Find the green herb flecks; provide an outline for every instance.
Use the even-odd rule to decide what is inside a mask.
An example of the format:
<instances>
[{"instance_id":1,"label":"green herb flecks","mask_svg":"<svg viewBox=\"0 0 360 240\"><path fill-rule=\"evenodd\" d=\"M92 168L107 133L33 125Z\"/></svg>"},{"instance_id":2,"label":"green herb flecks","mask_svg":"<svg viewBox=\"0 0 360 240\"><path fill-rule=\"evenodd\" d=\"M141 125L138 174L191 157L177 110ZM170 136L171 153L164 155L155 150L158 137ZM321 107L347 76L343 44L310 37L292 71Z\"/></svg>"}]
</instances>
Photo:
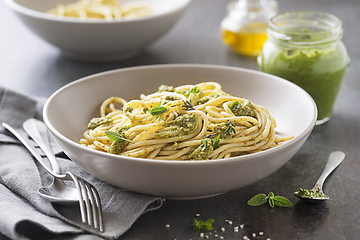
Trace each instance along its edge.
<instances>
[{"instance_id":1,"label":"green herb flecks","mask_svg":"<svg viewBox=\"0 0 360 240\"><path fill-rule=\"evenodd\" d=\"M183 107L187 110L195 110L195 109L191 103L191 101L185 100L183 100L184 104L184 105L181 106Z\"/></svg>"},{"instance_id":2,"label":"green herb flecks","mask_svg":"<svg viewBox=\"0 0 360 240\"><path fill-rule=\"evenodd\" d=\"M143 111L145 113L149 112L148 111L148 108L144 108Z\"/></svg>"},{"instance_id":3,"label":"green herb flecks","mask_svg":"<svg viewBox=\"0 0 360 240\"><path fill-rule=\"evenodd\" d=\"M191 93L192 94L196 95L202 91L197 87L194 87L185 91L177 92L178 93L184 95L185 97L189 97Z\"/></svg>"},{"instance_id":4,"label":"green herb flecks","mask_svg":"<svg viewBox=\"0 0 360 240\"><path fill-rule=\"evenodd\" d=\"M248 205L253 206L259 206L267 202L268 201L270 206L273 208L276 204L276 206L285 207L289 207L293 205L291 201L284 197L280 196L275 196L273 192L271 192L267 195L263 194L259 194L251 198L247 203Z\"/></svg>"},{"instance_id":5,"label":"green herb flecks","mask_svg":"<svg viewBox=\"0 0 360 240\"><path fill-rule=\"evenodd\" d=\"M234 134L236 134L235 126L237 125L235 121L233 123L229 120L228 119L228 123L224 124L228 127L227 128L225 131L227 133L231 136L232 132Z\"/></svg>"},{"instance_id":6,"label":"green herb flecks","mask_svg":"<svg viewBox=\"0 0 360 240\"><path fill-rule=\"evenodd\" d=\"M210 138L212 141L213 148L214 150L220 147L220 134L215 133L211 133L211 134L206 135L202 138Z\"/></svg>"},{"instance_id":7,"label":"green herb flecks","mask_svg":"<svg viewBox=\"0 0 360 240\"><path fill-rule=\"evenodd\" d=\"M201 221L202 220L198 221L195 219L193 223L194 227L193 229L194 229L195 231L202 232L213 230L212 224L214 221L214 219L209 219L205 222Z\"/></svg>"}]
</instances>

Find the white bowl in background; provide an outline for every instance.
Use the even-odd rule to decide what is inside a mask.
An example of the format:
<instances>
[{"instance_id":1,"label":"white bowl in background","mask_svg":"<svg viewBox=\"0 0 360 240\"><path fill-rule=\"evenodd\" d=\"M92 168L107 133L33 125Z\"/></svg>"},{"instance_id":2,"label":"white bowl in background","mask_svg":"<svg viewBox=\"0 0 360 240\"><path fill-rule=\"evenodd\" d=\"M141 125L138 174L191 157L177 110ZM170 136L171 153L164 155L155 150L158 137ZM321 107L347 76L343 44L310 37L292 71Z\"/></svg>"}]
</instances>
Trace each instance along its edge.
<instances>
[{"instance_id":1,"label":"white bowl in background","mask_svg":"<svg viewBox=\"0 0 360 240\"><path fill-rule=\"evenodd\" d=\"M142 0L154 10L154 14L146 17L134 19L125 19L109 21L101 19L90 19L85 21L76 18L60 17L44 13L60 4L64 4L76 2L78 0L5 0L6 4L11 8L25 25L36 35L52 45L58 47L64 55L70 58L86 61L114 61L129 58L137 55L147 46L162 36L171 29L185 11L191 0L178 0L174 1L164 0ZM125 2L130 0L122 0Z\"/></svg>"},{"instance_id":2,"label":"white bowl in background","mask_svg":"<svg viewBox=\"0 0 360 240\"><path fill-rule=\"evenodd\" d=\"M240 188L260 180L273 173L290 160L303 144L311 132L315 124L317 116L316 106L312 98L303 90L295 84L275 76L255 71L232 67L205 65L183 64L168 64L127 68L105 72L86 77L66 85L54 93L48 100L44 108L44 120L50 131L67 155L77 164L89 173L106 182L119 187L146 194L158 195L166 198L181 199L201 198L215 195ZM99 115L100 104L107 98L111 96L119 96L127 100L139 99L141 93L148 94L156 91L161 84L176 86L187 84L195 84L207 81L213 81L221 84L224 91L233 95L246 98L257 104L266 107L277 122L276 133L282 136L295 135L295 138L277 147L257 153L227 159L200 161L178 161L152 160L115 155L90 149L78 143L90 119Z\"/></svg>"}]
</instances>

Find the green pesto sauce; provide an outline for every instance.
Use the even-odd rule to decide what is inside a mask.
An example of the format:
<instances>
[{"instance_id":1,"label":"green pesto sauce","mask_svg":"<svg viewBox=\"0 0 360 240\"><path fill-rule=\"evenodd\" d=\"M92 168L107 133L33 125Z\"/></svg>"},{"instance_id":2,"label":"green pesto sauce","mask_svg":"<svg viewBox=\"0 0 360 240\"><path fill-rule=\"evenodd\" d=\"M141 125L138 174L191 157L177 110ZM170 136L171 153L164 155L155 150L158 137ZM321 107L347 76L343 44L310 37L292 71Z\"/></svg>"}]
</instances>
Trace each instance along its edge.
<instances>
[{"instance_id":1,"label":"green pesto sauce","mask_svg":"<svg viewBox=\"0 0 360 240\"><path fill-rule=\"evenodd\" d=\"M198 121L197 116L193 113L188 113L190 114L181 115L176 118L176 119L169 121L164 122L161 124L165 127L167 127L166 131L157 133L160 135L164 135L166 137L175 137L187 135L195 131L197 127Z\"/></svg>"},{"instance_id":2,"label":"green pesto sauce","mask_svg":"<svg viewBox=\"0 0 360 240\"><path fill-rule=\"evenodd\" d=\"M130 113L134 110L132 106L128 105L124 107L123 111L125 112L129 112Z\"/></svg>"},{"instance_id":3,"label":"green pesto sauce","mask_svg":"<svg viewBox=\"0 0 360 240\"><path fill-rule=\"evenodd\" d=\"M230 131L226 131L228 130L228 126L227 126L224 124L216 124L214 128L214 133L218 134L218 136L219 134L221 139L226 139L231 138L231 133Z\"/></svg>"},{"instance_id":4,"label":"green pesto sauce","mask_svg":"<svg viewBox=\"0 0 360 240\"><path fill-rule=\"evenodd\" d=\"M246 99L244 102L240 103L238 101L232 102L229 106L230 110L234 113L235 116L246 116L255 117L255 112L252 105L250 101Z\"/></svg>"},{"instance_id":5,"label":"green pesto sauce","mask_svg":"<svg viewBox=\"0 0 360 240\"><path fill-rule=\"evenodd\" d=\"M128 143L125 141L120 139L119 141L115 141L111 144L109 149L109 153L116 154L117 154L121 153L124 148L126 143ZM119 127L116 131L118 133L124 138L125 138L124 133L130 128L127 126L121 126L123 127Z\"/></svg>"},{"instance_id":6,"label":"green pesto sauce","mask_svg":"<svg viewBox=\"0 0 360 240\"><path fill-rule=\"evenodd\" d=\"M220 93L222 94L210 94L199 99L197 103L197 105L205 104L207 102L216 98L225 96L229 96L231 95L224 93Z\"/></svg>"},{"instance_id":7,"label":"green pesto sauce","mask_svg":"<svg viewBox=\"0 0 360 240\"><path fill-rule=\"evenodd\" d=\"M327 49L295 49L291 50L287 49L280 49L272 51L267 51L265 45L259 59L259 64L262 71L268 73L284 78L300 86L310 94L316 103L318 110L318 120L324 119L330 116L332 112L333 106L340 88L349 60L346 50L342 42L339 42L336 47Z\"/></svg>"},{"instance_id":8,"label":"green pesto sauce","mask_svg":"<svg viewBox=\"0 0 360 240\"><path fill-rule=\"evenodd\" d=\"M89 123L88 124L87 128L91 130L94 130L95 128L100 126L103 125L110 123L113 121L110 117L98 117L100 118L95 118L91 119Z\"/></svg>"},{"instance_id":9,"label":"green pesto sauce","mask_svg":"<svg viewBox=\"0 0 360 240\"><path fill-rule=\"evenodd\" d=\"M189 159L192 160L208 160L208 155L214 151L212 140L207 138L208 139L202 139L202 143L192 151L189 155Z\"/></svg>"},{"instance_id":10,"label":"green pesto sauce","mask_svg":"<svg viewBox=\"0 0 360 240\"><path fill-rule=\"evenodd\" d=\"M311 198L323 198L328 196L324 194L323 194L321 190L319 189L321 188L316 188L313 190L314 189L308 190L310 189L305 189L299 188L298 195Z\"/></svg>"}]
</instances>

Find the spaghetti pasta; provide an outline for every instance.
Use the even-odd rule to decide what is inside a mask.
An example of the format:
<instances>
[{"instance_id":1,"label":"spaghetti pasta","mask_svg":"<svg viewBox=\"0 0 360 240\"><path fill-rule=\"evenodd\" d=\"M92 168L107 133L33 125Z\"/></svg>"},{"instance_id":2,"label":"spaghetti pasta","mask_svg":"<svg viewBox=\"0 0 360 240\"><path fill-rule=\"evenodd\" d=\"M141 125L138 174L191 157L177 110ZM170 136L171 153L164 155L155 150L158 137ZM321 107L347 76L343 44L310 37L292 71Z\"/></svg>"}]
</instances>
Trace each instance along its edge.
<instances>
[{"instance_id":1,"label":"spaghetti pasta","mask_svg":"<svg viewBox=\"0 0 360 240\"><path fill-rule=\"evenodd\" d=\"M59 16L68 17L73 17L82 19L97 18L103 18L107 20L119 19L124 18L135 18L147 16L152 14L152 9L145 5L133 2L126 2L121 4L116 0L80 0L79 2L63 5L65 4L59 4L54 8L47 11L47 13Z\"/></svg>"},{"instance_id":2,"label":"spaghetti pasta","mask_svg":"<svg viewBox=\"0 0 360 240\"><path fill-rule=\"evenodd\" d=\"M139 100L127 101L119 97L110 97L103 102L100 108L100 117L94 118L89 122L88 128L79 142L83 145L96 150L133 157L169 160L196 160L219 159L254 153L278 146L282 142L290 140L295 136L280 137L275 134L276 122L266 108L255 104L246 99L229 95L222 90L220 84L213 82L205 82L194 85L186 85L175 87L163 85L159 87L159 91L148 95L141 95Z\"/></svg>"}]
</instances>

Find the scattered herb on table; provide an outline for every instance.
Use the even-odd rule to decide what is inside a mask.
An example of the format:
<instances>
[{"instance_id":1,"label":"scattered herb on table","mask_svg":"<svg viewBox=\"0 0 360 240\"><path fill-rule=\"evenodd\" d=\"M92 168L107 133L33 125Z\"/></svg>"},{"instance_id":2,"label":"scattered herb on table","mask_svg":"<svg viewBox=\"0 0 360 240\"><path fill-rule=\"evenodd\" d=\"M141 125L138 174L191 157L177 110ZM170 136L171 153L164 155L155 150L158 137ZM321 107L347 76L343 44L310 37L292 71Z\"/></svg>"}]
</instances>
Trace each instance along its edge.
<instances>
[{"instance_id":1,"label":"scattered herb on table","mask_svg":"<svg viewBox=\"0 0 360 240\"><path fill-rule=\"evenodd\" d=\"M276 204L276 206L285 207L289 207L293 205L291 201L284 197L280 196L275 196L273 192L271 192L267 195L263 194L259 194L251 198L247 203L248 205L253 206L259 206L267 202L268 201L270 206L273 208Z\"/></svg>"},{"instance_id":2,"label":"scattered herb on table","mask_svg":"<svg viewBox=\"0 0 360 240\"><path fill-rule=\"evenodd\" d=\"M199 232L204 231L208 231L213 230L212 224L214 221L214 219L209 219L205 222L201 221L202 220L198 221L195 219L193 224L194 226L194 230Z\"/></svg>"}]
</instances>

